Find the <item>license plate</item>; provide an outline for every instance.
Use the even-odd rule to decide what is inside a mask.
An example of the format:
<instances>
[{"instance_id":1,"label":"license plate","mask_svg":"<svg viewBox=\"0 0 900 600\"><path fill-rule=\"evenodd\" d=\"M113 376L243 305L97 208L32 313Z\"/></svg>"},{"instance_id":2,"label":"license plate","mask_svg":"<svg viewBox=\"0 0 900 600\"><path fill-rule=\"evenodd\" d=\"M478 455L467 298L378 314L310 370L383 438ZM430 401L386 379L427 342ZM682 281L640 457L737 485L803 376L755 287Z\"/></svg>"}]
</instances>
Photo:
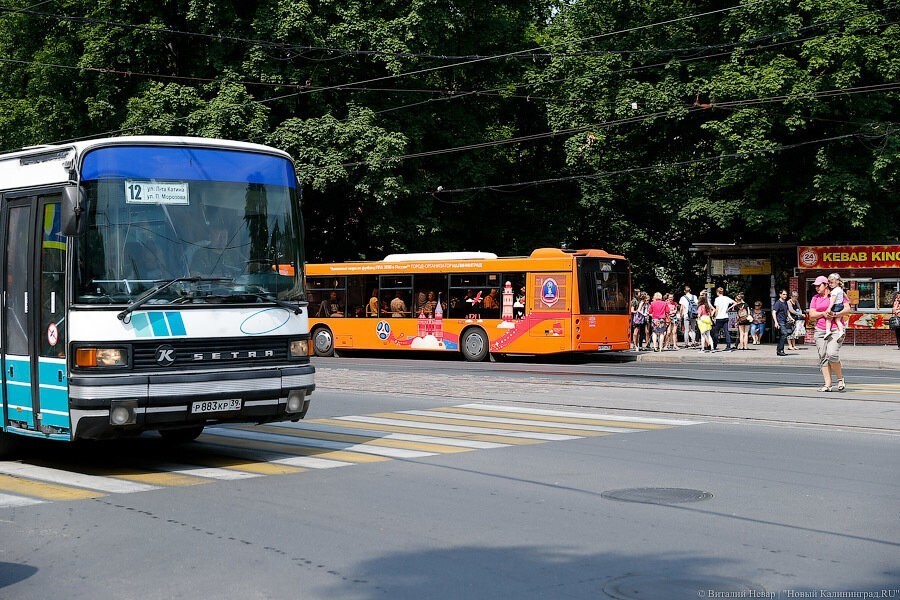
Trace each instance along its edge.
<instances>
[{"instance_id":1,"label":"license plate","mask_svg":"<svg viewBox=\"0 0 900 600\"><path fill-rule=\"evenodd\" d=\"M192 414L202 413L223 412L240 410L242 405L241 399L228 399L224 400L214 400L193 402L191 408Z\"/></svg>"},{"instance_id":2,"label":"license plate","mask_svg":"<svg viewBox=\"0 0 900 600\"><path fill-rule=\"evenodd\" d=\"M598 345L597 351L607 351L612 349L613 348L609 345Z\"/></svg>"}]
</instances>

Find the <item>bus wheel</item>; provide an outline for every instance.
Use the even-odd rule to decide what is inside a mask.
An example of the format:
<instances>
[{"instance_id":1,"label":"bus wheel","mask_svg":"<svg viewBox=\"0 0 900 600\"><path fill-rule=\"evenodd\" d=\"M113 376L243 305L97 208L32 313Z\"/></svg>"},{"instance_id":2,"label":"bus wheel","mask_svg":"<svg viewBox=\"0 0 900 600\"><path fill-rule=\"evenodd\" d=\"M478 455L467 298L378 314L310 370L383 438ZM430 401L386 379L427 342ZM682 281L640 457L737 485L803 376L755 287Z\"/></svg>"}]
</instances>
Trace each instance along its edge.
<instances>
[{"instance_id":1,"label":"bus wheel","mask_svg":"<svg viewBox=\"0 0 900 600\"><path fill-rule=\"evenodd\" d=\"M334 355L334 339L331 331L324 327L322 327L315 330L312 335L313 339L314 355L321 357L328 357Z\"/></svg>"},{"instance_id":2,"label":"bus wheel","mask_svg":"<svg viewBox=\"0 0 900 600\"><path fill-rule=\"evenodd\" d=\"M196 426L192 427L175 429L159 430L160 436L166 441L172 443L188 443L197 439L201 434L205 426Z\"/></svg>"},{"instance_id":3,"label":"bus wheel","mask_svg":"<svg viewBox=\"0 0 900 600\"><path fill-rule=\"evenodd\" d=\"M462 353L466 360L475 362L482 361L489 355L489 341L484 331L478 328L470 328L464 332L461 341L460 348Z\"/></svg>"}]
</instances>

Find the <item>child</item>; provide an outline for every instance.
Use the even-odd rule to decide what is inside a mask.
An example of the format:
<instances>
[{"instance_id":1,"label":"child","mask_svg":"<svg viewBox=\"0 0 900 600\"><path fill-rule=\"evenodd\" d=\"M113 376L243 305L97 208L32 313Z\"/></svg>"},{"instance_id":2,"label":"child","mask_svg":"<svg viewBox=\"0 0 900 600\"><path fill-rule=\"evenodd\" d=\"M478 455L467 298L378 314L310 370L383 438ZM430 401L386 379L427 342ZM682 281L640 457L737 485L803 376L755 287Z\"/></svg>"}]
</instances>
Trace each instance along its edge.
<instances>
[{"instance_id":1,"label":"child","mask_svg":"<svg viewBox=\"0 0 900 600\"><path fill-rule=\"evenodd\" d=\"M831 289L830 294L830 304L827 310L836 313L841 312L844 308L844 301L843 282L838 273L834 273L828 276L828 284ZM838 333L838 339L845 334L845 324L842 316L834 318L826 318L825 328L829 337L832 335L832 321L836 325Z\"/></svg>"}]
</instances>

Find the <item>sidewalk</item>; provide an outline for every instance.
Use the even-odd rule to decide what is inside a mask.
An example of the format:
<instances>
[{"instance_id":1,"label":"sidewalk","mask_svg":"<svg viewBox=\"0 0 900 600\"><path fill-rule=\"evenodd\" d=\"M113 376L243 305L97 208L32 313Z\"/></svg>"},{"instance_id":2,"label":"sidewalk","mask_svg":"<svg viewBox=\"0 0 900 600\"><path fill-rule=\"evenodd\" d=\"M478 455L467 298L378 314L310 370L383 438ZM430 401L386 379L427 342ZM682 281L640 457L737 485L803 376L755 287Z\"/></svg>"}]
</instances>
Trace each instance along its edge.
<instances>
[{"instance_id":1,"label":"sidewalk","mask_svg":"<svg viewBox=\"0 0 900 600\"><path fill-rule=\"evenodd\" d=\"M726 364L769 365L806 365L815 366L817 362L817 355L815 346L811 344L798 345L798 351L784 350L789 356L777 357L775 344L751 345L748 350L722 351L726 345L722 342L719 346L719 352L699 354L697 349L680 349L676 351L652 352L627 352L623 354L635 357L637 361L648 362L696 364ZM842 365L846 368L868 368L895 371L900 377L900 350L896 346L860 345L845 344L841 350Z\"/></svg>"}]
</instances>

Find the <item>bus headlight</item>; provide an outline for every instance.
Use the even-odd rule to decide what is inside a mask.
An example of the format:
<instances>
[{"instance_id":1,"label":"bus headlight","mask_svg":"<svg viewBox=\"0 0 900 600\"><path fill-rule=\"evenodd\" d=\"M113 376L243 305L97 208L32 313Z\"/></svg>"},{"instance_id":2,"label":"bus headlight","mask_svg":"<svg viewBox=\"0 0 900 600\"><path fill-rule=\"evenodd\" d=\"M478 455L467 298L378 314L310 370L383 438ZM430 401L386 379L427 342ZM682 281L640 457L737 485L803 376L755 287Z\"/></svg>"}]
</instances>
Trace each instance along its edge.
<instances>
[{"instance_id":1,"label":"bus headlight","mask_svg":"<svg viewBox=\"0 0 900 600\"><path fill-rule=\"evenodd\" d=\"M294 358L307 357L309 349L309 345L307 340L295 340L290 342L290 357Z\"/></svg>"},{"instance_id":2,"label":"bus headlight","mask_svg":"<svg viewBox=\"0 0 900 600\"><path fill-rule=\"evenodd\" d=\"M123 367L128 365L128 353L126 348L78 348L76 351L76 366L83 368L106 367Z\"/></svg>"}]
</instances>

